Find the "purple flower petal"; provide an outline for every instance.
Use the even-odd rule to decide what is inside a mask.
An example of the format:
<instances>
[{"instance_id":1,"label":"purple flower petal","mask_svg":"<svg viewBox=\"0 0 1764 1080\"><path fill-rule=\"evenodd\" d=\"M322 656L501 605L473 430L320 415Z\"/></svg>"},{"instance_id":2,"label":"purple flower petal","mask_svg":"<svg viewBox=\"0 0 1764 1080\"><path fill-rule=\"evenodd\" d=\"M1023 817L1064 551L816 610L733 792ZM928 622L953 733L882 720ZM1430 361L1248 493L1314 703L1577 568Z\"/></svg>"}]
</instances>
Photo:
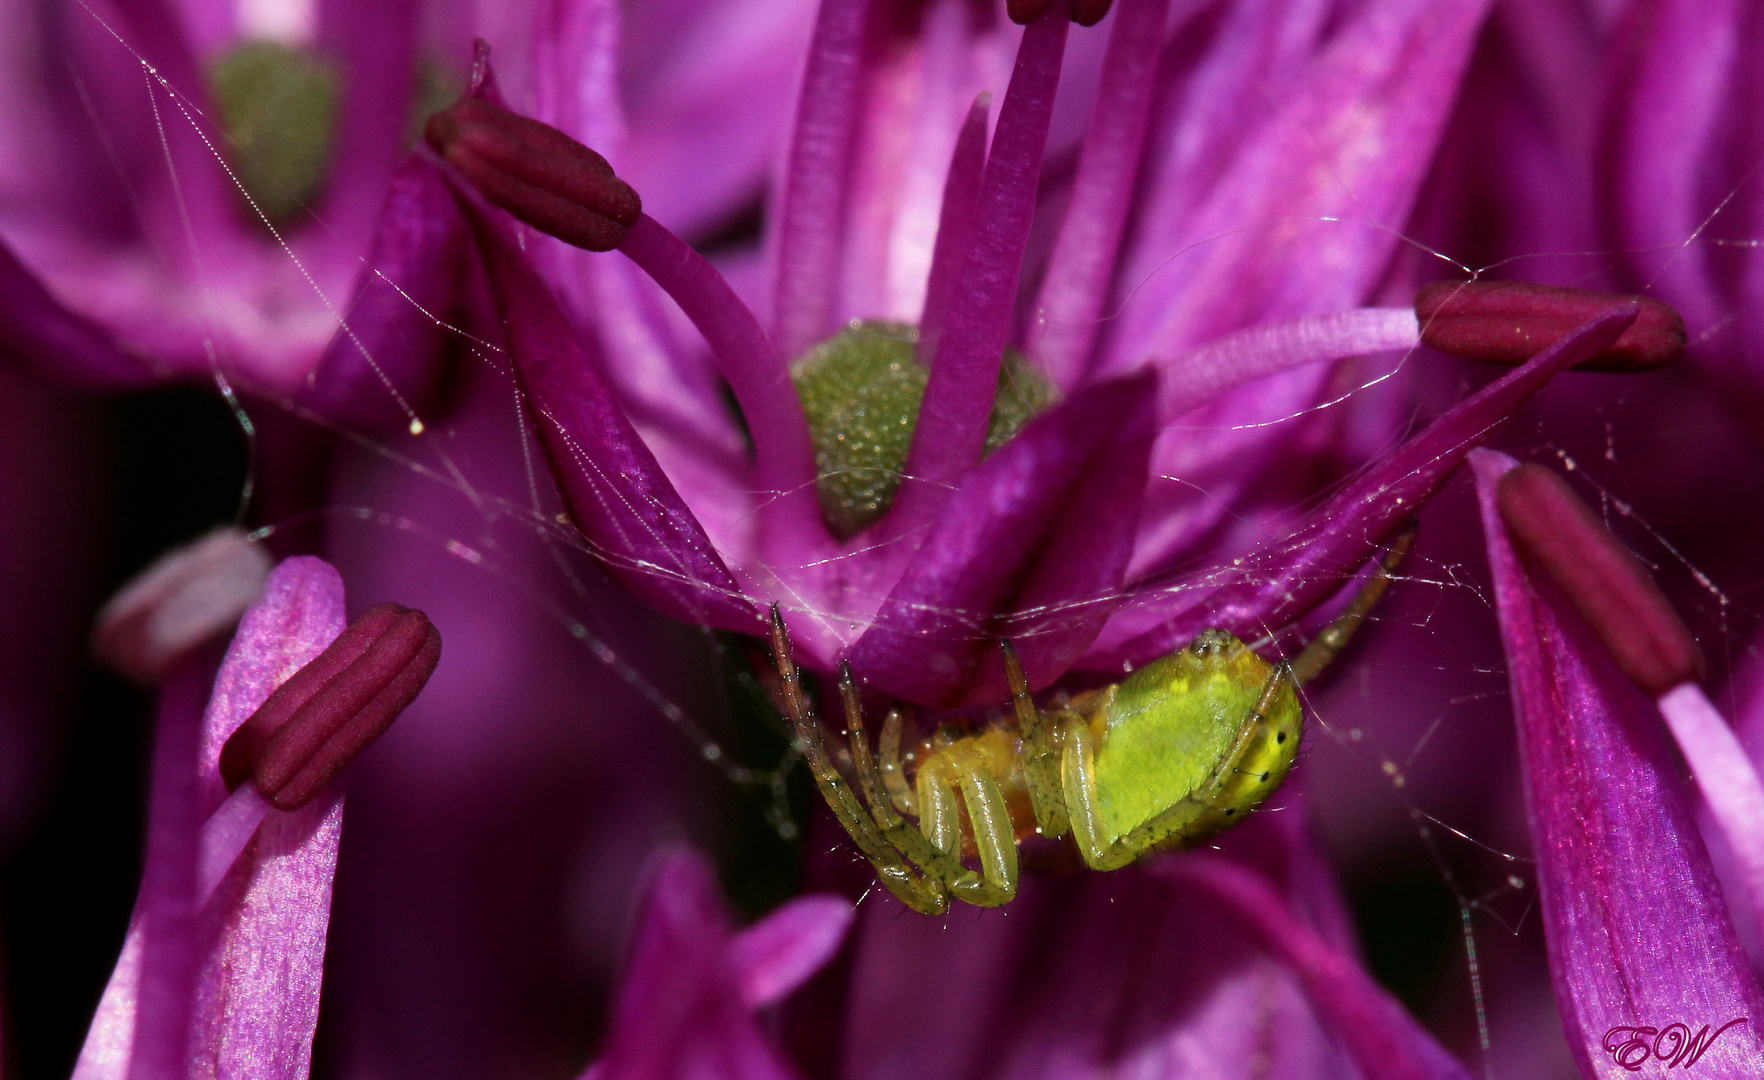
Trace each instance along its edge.
<instances>
[{"instance_id":1,"label":"purple flower petal","mask_svg":"<svg viewBox=\"0 0 1764 1080\"><path fill-rule=\"evenodd\" d=\"M1412 0L1388 0L1366 6L1317 53L1297 91L1240 150L1204 205L1186 212L1180 232L1148 235L1122 279L1131 288L1145 282L1130 302L1103 371L1118 371L1151 355L1180 351L1257 322L1353 307L1378 283L1430 163L1487 4L1483 0L1422 3ZM1198 247L1172 266L1157 269L1164 260L1196 243Z\"/></svg>"},{"instance_id":2,"label":"purple flower petal","mask_svg":"<svg viewBox=\"0 0 1764 1080\"><path fill-rule=\"evenodd\" d=\"M915 352L917 360L929 369L935 357L950 307L958 293L959 277L969 245L986 161L987 122L991 98L990 91L983 91L970 107L957 138L945 182Z\"/></svg>"},{"instance_id":3,"label":"purple flower petal","mask_svg":"<svg viewBox=\"0 0 1764 1080\"><path fill-rule=\"evenodd\" d=\"M1611 89L1601 156L1606 167L1596 170L1607 226L1642 281L1664 287L1696 336L1726 319L1732 303L1716 289L1708 248L1693 242L1723 200L1704 169L1686 167L1704 161L1710 147L1732 138L1723 126L1736 65L1741 64L1740 5L1729 0L1651 0L1627 6L1616 39L1620 46L1606 76Z\"/></svg>"},{"instance_id":4,"label":"purple flower petal","mask_svg":"<svg viewBox=\"0 0 1764 1080\"><path fill-rule=\"evenodd\" d=\"M744 1003L755 1009L779 1002L822 968L843 944L856 912L852 905L841 897L819 895L796 898L734 937L729 948L729 956Z\"/></svg>"},{"instance_id":5,"label":"purple flower petal","mask_svg":"<svg viewBox=\"0 0 1764 1080\"><path fill-rule=\"evenodd\" d=\"M414 0L382 0L369 4L328 4L318 7L317 46L339 61L341 79L346 89L328 164L328 176L321 213L347 258L360 254L355 247L380 211L380 194L402 155L416 79L415 60L421 6ZM376 259L370 264L384 268Z\"/></svg>"},{"instance_id":6,"label":"purple flower petal","mask_svg":"<svg viewBox=\"0 0 1764 1080\"><path fill-rule=\"evenodd\" d=\"M180 736L179 713L196 716L201 685L189 683L192 665L170 683L157 766L148 870L123 953L104 993L74 1075L80 1080L186 1076L192 1070L219 1078L305 1080L314 1030L342 799L336 792L293 814L269 815L212 898L198 891L199 860L236 842L236 814L218 822L228 838L209 838L214 812L227 798L218 767L219 747L277 686L325 648L344 626L341 578L315 557L287 560L270 575L259 603L247 612L221 666L205 713Z\"/></svg>"},{"instance_id":7,"label":"purple flower petal","mask_svg":"<svg viewBox=\"0 0 1764 1080\"><path fill-rule=\"evenodd\" d=\"M857 92L870 0L822 0L803 78L791 150L785 170L781 217L776 237L778 268L773 336L785 360L795 358L832 332L831 320L841 245L840 217L848 179L848 164L859 99Z\"/></svg>"},{"instance_id":8,"label":"purple flower petal","mask_svg":"<svg viewBox=\"0 0 1764 1080\"><path fill-rule=\"evenodd\" d=\"M1062 12L1047 15L1027 28L999 118L975 210L975 228L959 274L963 285L949 309L908 454L904 483L892 510L878 528L886 535L902 536L934 518L953 485L979 460L1010 325L1069 22Z\"/></svg>"},{"instance_id":9,"label":"purple flower petal","mask_svg":"<svg viewBox=\"0 0 1764 1080\"><path fill-rule=\"evenodd\" d=\"M185 661L161 692L156 730L146 866L131 932L138 930L142 939L139 994L128 1064L129 1080L176 1080L183 1076L192 1019L190 1004L200 960L197 921L198 833L201 827L196 764L207 673L205 664L194 658Z\"/></svg>"},{"instance_id":10,"label":"purple flower petal","mask_svg":"<svg viewBox=\"0 0 1764 1080\"><path fill-rule=\"evenodd\" d=\"M1118 250L1133 201L1132 194L1145 141L1157 67L1162 50L1169 0L1122 0L1114 14L1100 87L1079 164L1070 204L1039 295L1028 351L1061 390L1068 393L1085 371L1112 285Z\"/></svg>"},{"instance_id":11,"label":"purple flower petal","mask_svg":"<svg viewBox=\"0 0 1764 1080\"><path fill-rule=\"evenodd\" d=\"M1244 866L1216 855L1197 853L1159 863L1157 874L1186 888L1199 890L1237 923L1240 929L1294 971L1314 1007L1369 1080L1469 1080L1469 1073L1429 1036L1411 1016L1359 966L1352 956L1328 945L1317 933L1294 916L1265 878Z\"/></svg>"},{"instance_id":12,"label":"purple flower petal","mask_svg":"<svg viewBox=\"0 0 1764 1080\"><path fill-rule=\"evenodd\" d=\"M1607 348L1635 320L1634 306L1620 306L1591 321L1521 367L1492 382L1439 417L1429 427L1346 486L1294 533L1248 557L1230 573L1235 580L1215 586L1198 601L1185 601L1185 594L1215 585L1216 573L1156 585L1171 605L1183 605L1162 625L1123 642L1117 637L1086 658L1085 666L1110 671L1126 661L1138 664L1182 646L1202 629L1218 626L1248 639L1284 626L1329 597L1370 555L1375 544L1420 506L1468 453L1557 373Z\"/></svg>"},{"instance_id":13,"label":"purple flower petal","mask_svg":"<svg viewBox=\"0 0 1764 1080\"><path fill-rule=\"evenodd\" d=\"M849 907L828 897L803 898L731 943L728 919L710 867L696 855L676 851L660 861L642 907L604 1056L585 1075L584 1080L693 1080L714 1077L730 1080L791 1080L796 1074L754 1021L750 993L788 992L787 982L813 973L809 962L827 959L849 920ZM765 970L766 959L783 961L776 970ZM806 941L786 940L792 934L806 935Z\"/></svg>"},{"instance_id":14,"label":"purple flower petal","mask_svg":"<svg viewBox=\"0 0 1764 1080\"><path fill-rule=\"evenodd\" d=\"M1605 1075L1646 1062L1650 1053L1667 1063L1699 1027L1714 1030L1740 1017L1749 1020L1720 1034L1696 1063L1715 1076L1753 1076L1764 1045L1753 1023L1764 1014L1764 998L1737 941L1659 717L1552 585L1530 580L1508 540L1495 498L1496 480L1518 462L1491 451L1473 457L1520 742L1529 822L1536 852L1541 907L1556 996L1571 1049L1585 1075Z\"/></svg>"},{"instance_id":15,"label":"purple flower petal","mask_svg":"<svg viewBox=\"0 0 1764 1080\"><path fill-rule=\"evenodd\" d=\"M865 682L898 697L942 708L964 701L1002 700L1007 692L995 645L1001 635L1013 638L1034 685L1050 683L1090 643L1119 594L1137 521L1137 496L1144 488L1155 398L1149 373L1087 386L1062 405L1038 418L972 473L946 503L938 521L851 654L854 672ZM1000 620L995 613L1008 601L1021 615Z\"/></svg>"},{"instance_id":16,"label":"purple flower petal","mask_svg":"<svg viewBox=\"0 0 1764 1080\"><path fill-rule=\"evenodd\" d=\"M466 197L460 202L475 236L502 316L509 350L519 380L537 414L535 425L575 522L611 575L651 604L676 618L752 632L760 626L759 619L714 547L614 401L581 342L563 316L549 290L498 225Z\"/></svg>"},{"instance_id":17,"label":"purple flower petal","mask_svg":"<svg viewBox=\"0 0 1764 1080\"><path fill-rule=\"evenodd\" d=\"M464 229L452 197L433 164L414 155L392 177L352 305L298 401L331 420L356 425L404 427L434 407L438 380L433 365L447 337L438 320L450 320L459 286L465 242Z\"/></svg>"},{"instance_id":18,"label":"purple flower petal","mask_svg":"<svg viewBox=\"0 0 1764 1080\"><path fill-rule=\"evenodd\" d=\"M7 299L0 307L0 359L55 384L90 390L126 390L148 386L162 375L147 358L124 351L108 332L87 319L68 310L17 259L4 242L0 240L0 291Z\"/></svg>"}]
</instances>

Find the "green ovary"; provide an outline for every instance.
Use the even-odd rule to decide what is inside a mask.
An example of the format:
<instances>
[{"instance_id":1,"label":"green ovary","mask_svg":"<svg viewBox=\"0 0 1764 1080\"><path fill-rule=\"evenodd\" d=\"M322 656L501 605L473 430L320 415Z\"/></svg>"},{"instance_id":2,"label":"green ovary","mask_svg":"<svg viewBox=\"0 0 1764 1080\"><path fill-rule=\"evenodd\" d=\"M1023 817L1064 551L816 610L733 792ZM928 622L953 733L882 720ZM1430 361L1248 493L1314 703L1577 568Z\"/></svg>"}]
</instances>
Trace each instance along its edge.
<instances>
[{"instance_id":1,"label":"green ovary","mask_svg":"<svg viewBox=\"0 0 1764 1080\"><path fill-rule=\"evenodd\" d=\"M258 41L241 44L222 53L209 68L209 90L218 108L221 126L230 146L229 163L248 196L272 225L281 226L297 216L319 191L328 170L341 83L335 69L306 50L274 42Z\"/></svg>"},{"instance_id":2,"label":"green ovary","mask_svg":"<svg viewBox=\"0 0 1764 1080\"><path fill-rule=\"evenodd\" d=\"M815 450L818 494L828 526L842 539L852 536L885 514L897 491L930 372L914 358L915 328L905 323L861 322L814 346L792 369L792 376L806 414ZM1053 400L1053 386L1015 350L1005 351L985 445L988 453L1007 441Z\"/></svg>"}]
</instances>

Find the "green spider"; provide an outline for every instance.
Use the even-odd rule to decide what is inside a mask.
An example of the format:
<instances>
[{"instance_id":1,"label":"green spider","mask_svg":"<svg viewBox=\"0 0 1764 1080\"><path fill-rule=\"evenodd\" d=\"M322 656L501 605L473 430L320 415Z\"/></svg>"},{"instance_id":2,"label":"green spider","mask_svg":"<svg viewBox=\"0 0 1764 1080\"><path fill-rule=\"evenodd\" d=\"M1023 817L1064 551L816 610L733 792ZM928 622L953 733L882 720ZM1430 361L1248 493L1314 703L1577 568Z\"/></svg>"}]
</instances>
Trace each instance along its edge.
<instances>
[{"instance_id":1,"label":"green spider","mask_svg":"<svg viewBox=\"0 0 1764 1080\"><path fill-rule=\"evenodd\" d=\"M842 664L840 689L847 718L850 758L863 801L835 766L802 685L779 609L771 608L772 644L793 729L824 799L888 888L911 908L930 915L946 912L951 897L985 908L1005 904L1017 895L1017 842L1033 834L1056 838L1070 832L1085 863L1097 870L1119 869L1151 852L1196 845L1242 821L1281 784L1297 755L1303 716L1296 692L1339 654L1382 593L1413 539L1412 527L1395 541L1345 611L1292 661L1271 664L1226 630L1205 629L1185 647L1142 667L1120 683L1082 693L1049 715L1036 708L1013 647L1001 642L1017 722L958 737L941 731L919 747L916 775L909 779L900 752L902 720L899 710L889 711L873 755L849 665ZM967 854L977 857L977 870L962 861Z\"/></svg>"}]
</instances>

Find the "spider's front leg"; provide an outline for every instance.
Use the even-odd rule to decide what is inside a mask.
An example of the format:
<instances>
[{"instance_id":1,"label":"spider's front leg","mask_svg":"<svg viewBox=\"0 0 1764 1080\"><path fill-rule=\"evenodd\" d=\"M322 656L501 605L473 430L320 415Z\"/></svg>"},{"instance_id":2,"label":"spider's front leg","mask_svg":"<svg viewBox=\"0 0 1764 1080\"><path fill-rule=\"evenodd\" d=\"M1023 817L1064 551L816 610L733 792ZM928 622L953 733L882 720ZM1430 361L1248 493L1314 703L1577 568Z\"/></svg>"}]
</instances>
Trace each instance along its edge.
<instances>
[{"instance_id":1,"label":"spider's front leg","mask_svg":"<svg viewBox=\"0 0 1764 1080\"><path fill-rule=\"evenodd\" d=\"M787 634L777 604L771 608L771 638L792 729L824 799L864 856L871 862L883 884L909 907L926 914L939 914L948 909L948 897L942 883L933 875L915 873L898 852L881 834L831 760L801 683L800 673L793 660Z\"/></svg>"},{"instance_id":2,"label":"spider's front leg","mask_svg":"<svg viewBox=\"0 0 1764 1080\"><path fill-rule=\"evenodd\" d=\"M1372 574L1341 614L1310 642L1292 662L1293 673L1298 685L1306 685L1343 651L1368 614L1386 590L1394 573L1411 547L1416 533L1416 525L1412 521L1380 558Z\"/></svg>"},{"instance_id":3,"label":"spider's front leg","mask_svg":"<svg viewBox=\"0 0 1764 1080\"><path fill-rule=\"evenodd\" d=\"M1000 906L1015 897L1017 876L1015 836L1003 793L980 755L952 748L938 755L921 768L920 779L951 812L955 809L954 783L960 786L984 873L978 875L960 862L960 826L953 814L948 815L946 844L940 844L900 815L890 801L868 743L859 696L847 664L842 664L840 688L846 712L850 747L855 770L875 823L894 848L924 870L927 879L935 878L959 899L977 906ZM944 772L957 774L953 785Z\"/></svg>"}]
</instances>

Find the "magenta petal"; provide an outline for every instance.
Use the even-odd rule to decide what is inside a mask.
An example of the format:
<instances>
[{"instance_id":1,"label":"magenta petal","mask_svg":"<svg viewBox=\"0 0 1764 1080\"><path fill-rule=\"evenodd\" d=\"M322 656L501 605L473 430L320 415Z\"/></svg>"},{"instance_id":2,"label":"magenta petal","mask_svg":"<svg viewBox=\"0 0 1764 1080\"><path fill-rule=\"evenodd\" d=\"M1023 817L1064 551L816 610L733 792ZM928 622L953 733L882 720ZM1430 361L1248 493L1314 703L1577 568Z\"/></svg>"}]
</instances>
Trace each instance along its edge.
<instances>
[{"instance_id":1,"label":"magenta petal","mask_svg":"<svg viewBox=\"0 0 1764 1080\"><path fill-rule=\"evenodd\" d=\"M1585 1075L1613 1075L1625 1054L1642 1063L1650 1051L1666 1061L1704 1024L1712 1031L1737 1018L1749 1019L1721 1033L1696 1062L1709 1076L1755 1076L1764 1045L1755 1025L1764 1015L1764 998L1736 938L1663 726L1651 704L1614 664L1569 604L1549 583L1530 579L1510 544L1495 499L1495 481L1518 462L1491 451L1472 455L1511 685L1550 967L1569 1045ZM1690 1025L1678 1043L1673 1045L1668 1025ZM1645 1043L1636 1057L1635 1036Z\"/></svg>"},{"instance_id":2,"label":"magenta petal","mask_svg":"<svg viewBox=\"0 0 1764 1080\"><path fill-rule=\"evenodd\" d=\"M1620 306L1591 321L1521 367L1492 382L1439 417L1430 426L1346 486L1294 533L1246 558L1228 583L1215 588L1197 603L1187 604L1162 626L1087 658L1085 665L1107 670L1127 660L1138 664L1186 644L1200 630L1216 626L1250 639L1283 627L1334 594L1372 554L1375 545L1421 506L1472 449L1488 438L1498 424L1561 371L1606 349L1635 320L1634 306ZM1174 598L1217 581L1216 572L1206 577L1158 584L1157 591Z\"/></svg>"},{"instance_id":3,"label":"magenta petal","mask_svg":"<svg viewBox=\"0 0 1764 1080\"><path fill-rule=\"evenodd\" d=\"M378 195L401 156L415 84L415 47L421 36L417 25L422 13L417 0L381 0L369 4L329 3L318 5L318 45L340 61L342 81L346 87L332 154L322 214L344 245L367 229L379 207Z\"/></svg>"},{"instance_id":4,"label":"magenta petal","mask_svg":"<svg viewBox=\"0 0 1764 1080\"><path fill-rule=\"evenodd\" d=\"M148 359L123 351L108 332L64 307L17 259L4 242L0 240L0 294L6 298L0 305L0 360L61 386L89 390L127 390L151 385L158 377Z\"/></svg>"},{"instance_id":5,"label":"magenta petal","mask_svg":"<svg viewBox=\"0 0 1764 1080\"><path fill-rule=\"evenodd\" d=\"M1121 0L1111 29L1102 80L1083 147L1069 207L1040 292L1029 351L1060 388L1068 391L1085 372L1111 287L1116 258L1133 199L1132 194L1145 141L1157 67L1164 42L1169 0Z\"/></svg>"},{"instance_id":6,"label":"magenta petal","mask_svg":"<svg viewBox=\"0 0 1764 1080\"><path fill-rule=\"evenodd\" d=\"M194 657L183 662L161 690L155 740L147 859L136 916L142 939L140 997L128 1067L129 1080L176 1080L183 1076L191 1023L190 1004L200 958L197 925L198 834L202 820L198 799L197 754L207 675L206 664Z\"/></svg>"},{"instance_id":7,"label":"magenta petal","mask_svg":"<svg viewBox=\"0 0 1764 1080\"><path fill-rule=\"evenodd\" d=\"M503 321L507 345L519 381L535 411L534 423L575 523L610 574L653 606L684 621L758 633L760 621L713 545L618 406L596 371L597 366L563 315L549 289L501 229L466 198L460 203L476 238Z\"/></svg>"},{"instance_id":8,"label":"magenta petal","mask_svg":"<svg viewBox=\"0 0 1764 1080\"><path fill-rule=\"evenodd\" d=\"M458 287L464 243L463 225L452 197L432 163L412 155L392 178L354 301L299 401L330 420L348 424L404 427L433 407L438 380L434 365L447 334L436 320L450 320Z\"/></svg>"},{"instance_id":9,"label":"magenta petal","mask_svg":"<svg viewBox=\"0 0 1764 1080\"><path fill-rule=\"evenodd\" d=\"M1157 874L1210 897L1221 912L1231 916L1245 933L1289 967L1305 989L1314 1009L1322 1016L1368 1080L1469 1080L1469 1074L1406 1011L1361 968L1352 956L1329 945L1285 905L1270 883L1255 871L1220 856L1197 854L1159 863Z\"/></svg>"},{"instance_id":10,"label":"magenta petal","mask_svg":"<svg viewBox=\"0 0 1764 1080\"><path fill-rule=\"evenodd\" d=\"M975 223L960 275L962 285L949 306L905 468L908 479L881 530L899 536L932 520L954 483L980 459L998 372L1007 343L1069 22L1061 13L1043 17L1026 29L993 139L974 212Z\"/></svg>"},{"instance_id":11,"label":"magenta petal","mask_svg":"<svg viewBox=\"0 0 1764 1080\"><path fill-rule=\"evenodd\" d=\"M1001 636L1013 639L1034 685L1047 685L1089 644L1117 599L1131 549L1153 429L1156 384L1149 373L1086 386L1065 403L1036 420L973 472L948 500L931 533L850 654L858 678L897 697L937 707L1004 698L1006 689L995 645ZM996 619L993 613L1006 603L1027 615Z\"/></svg>"},{"instance_id":12,"label":"magenta petal","mask_svg":"<svg viewBox=\"0 0 1764 1080\"><path fill-rule=\"evenodd\" d=\"M622 987L609 1027L610 1037L603 1057L586 1075L597 1080L789 1080L796 1075L762 1033L744 1000L728 957L730 934L727 917L712 871L699 856L675 851L658 865L636 927Z\"/></svg>"},{"instance_id":13,"label":"magenta petal","mask_svg":"<svg viewBox=\"0 0 1764 1080\"><path fill-rule=\"evenodd\" d=\"M222 664L199 729L192 723L185 741L162 740L161 751L189 759L195 770L181 772L170 760L157 763L148 866L135 921L100 1003L74 1075L79 1080L200 1075L257 1080L305 1080L315 1024L342 796L323 798L295 814L269 814L212 898L197 893L198 859L224 845L211 835L226 794L218 769L219 746L281 683L325 648L344 627L342 583L335 570L317 558L297 557L283 562L268 578L262 598L244 617ZM167 721L178 707L195 714L195 702L178 703L176 695L200 697L201 687L188 685L189 667L167 687ZM224 832L237 832L231 818L217 822Z\"/></svg>"},{"instance_id":14,"label":"magenta petal","mask_svg":"<svg viewBox=\"0 0 1764 1080\"><path fill-rule=\"evenodd\" d=\"M972 231L974 214L986 161L987 122L992 94L985 90L973 102L959 132L946 176L915 352L918 361L929 368L933 362L950 306L956 295Z\"/></svg>"},{"instance_id":15,"label":"magenta petal","mask_svg":"<svg viewBox=\"0 0 1764 1080\"><path fill-rule=\"evenodd\" d=\"M840 896L814 895L794 899L733 938L728 954L744 1001L750 1009L776 1004L821 969L843 944L856 912L852 904Z\"/></svg>"},{"instance_id":16,"label":"magenta petal","mask_svg":"<svg viewBox=\"0 0 1764 1080\"><path fill-rule=\"evenodd\" d=\"M793 359L833 331L831 321L841 245L840 217L847 184L848 160L859 100L858 89L869 0L821 0L802 85L782 201L782 217L777 235L778 267L774 336L785 358Z\"/></svg>"},{"instance_id":17,"label":"magenta petal","mask_svg":"<svg viewBox=\"0 0 1764 1080\"><path fill-rule=\"evenodd\" d=\"M1451 110L1486 8L1487 0L1383 0L1358 6L1320 50L1302 60L1303 74L1285 94L1252 83L1244 92L1277 95L1278 108L1245 136L1234 136L1231 163L1198 206L1166 203L1185 183L1157 196L1160 212L1139 242L1120 279L1141 287L1129 302L1102 372L1120 370L1153 355L1182 351L1254 323L1334 310L1362 303L1384 274ZM1249 7L1269 36L1287 40L1286 14L1264 5ZM1232 129L1241 129L1235 98L1222 120ZM1214 160L1189 162L1194 170L1217 170Z\"/></svg>"}]
</instances>

